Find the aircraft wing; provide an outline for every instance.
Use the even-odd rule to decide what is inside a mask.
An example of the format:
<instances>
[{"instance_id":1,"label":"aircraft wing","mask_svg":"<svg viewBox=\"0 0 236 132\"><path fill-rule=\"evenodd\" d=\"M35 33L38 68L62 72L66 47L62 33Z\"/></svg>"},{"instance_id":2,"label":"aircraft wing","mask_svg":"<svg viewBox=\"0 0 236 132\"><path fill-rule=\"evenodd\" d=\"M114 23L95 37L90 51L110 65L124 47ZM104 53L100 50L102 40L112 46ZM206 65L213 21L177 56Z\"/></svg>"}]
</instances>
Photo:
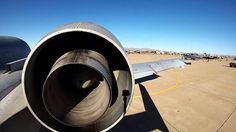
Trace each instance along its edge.
<instances>
[{"instance_id":1,"label":"aircraft wing","mask_svg":"<svg viewBox=\"0 0 236 132\"><path fill-rule=\"evenodd\" d=\"M181 59L166 59L168 60L163 60L151 62L142 63L134 64L132 66L134 77L135 80L138 79L149 76L168 69L182 67L185 65L184 61Z\"/></svg>"},{"instance_id":2,"label":"aircraft wing","mask_svg":"<svg viewBox=\"0 0 236 132\"><path fill-rule=\"evenodd\" d=\"M20 83L17 87L16 87L7 95L0 101L0 124L1 124L14 115L26 107L27 107L26 104L25 100L22 93L23 93L23 90Z\"/></svg>"}]
</instances>

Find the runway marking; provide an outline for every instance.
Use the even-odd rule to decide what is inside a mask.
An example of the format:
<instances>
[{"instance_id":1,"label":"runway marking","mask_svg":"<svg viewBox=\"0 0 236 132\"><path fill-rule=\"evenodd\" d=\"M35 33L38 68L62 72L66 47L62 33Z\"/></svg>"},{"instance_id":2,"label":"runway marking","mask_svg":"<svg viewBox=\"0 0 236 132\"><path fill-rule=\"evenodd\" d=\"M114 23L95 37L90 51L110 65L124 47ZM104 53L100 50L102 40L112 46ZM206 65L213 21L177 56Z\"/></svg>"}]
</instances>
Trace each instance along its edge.
<instances>
[{"instance_id":1,"label":"runway marking","mask_svg":"<svg viewBox=\"0 0 236 132\"><path fill-rule=\"evenodd\" d=\"M161 90L157 92L150 92L149 95L152 96L159 95L167 92L175 89L179 86L180 82L180 80L178 72L175 72L175 84L171 86ZM140 95L136 95L138 96L133 96L133 99L138 99L143 97Z\"/></svg>"}]
</instances>

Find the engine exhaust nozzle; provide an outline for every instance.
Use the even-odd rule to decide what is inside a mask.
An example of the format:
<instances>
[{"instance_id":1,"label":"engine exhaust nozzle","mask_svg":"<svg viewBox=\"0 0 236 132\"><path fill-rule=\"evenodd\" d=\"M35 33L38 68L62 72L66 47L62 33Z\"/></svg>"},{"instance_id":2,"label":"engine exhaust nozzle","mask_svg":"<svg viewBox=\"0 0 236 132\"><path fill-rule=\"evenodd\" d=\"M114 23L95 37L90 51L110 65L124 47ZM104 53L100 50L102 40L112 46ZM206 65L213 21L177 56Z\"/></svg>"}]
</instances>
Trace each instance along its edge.
<instances>
[{"instance_id":1,"label":"engine exhaust nozzle","mask_svg":"<svg viewBox=\"0 0 236 132\"><path fill-rule=\"evenodd\" d=\"M75 50L67 53L63 55L56 61L44 83L42 96L44 104L47 110L53 118L62 123L66 125L71 126L79 127L88 125L96 121L105 113L109 106L111 101L111 79L108 64L105 58L100 54L94 51L88 50Z\"/></svg>"}]
</instances>

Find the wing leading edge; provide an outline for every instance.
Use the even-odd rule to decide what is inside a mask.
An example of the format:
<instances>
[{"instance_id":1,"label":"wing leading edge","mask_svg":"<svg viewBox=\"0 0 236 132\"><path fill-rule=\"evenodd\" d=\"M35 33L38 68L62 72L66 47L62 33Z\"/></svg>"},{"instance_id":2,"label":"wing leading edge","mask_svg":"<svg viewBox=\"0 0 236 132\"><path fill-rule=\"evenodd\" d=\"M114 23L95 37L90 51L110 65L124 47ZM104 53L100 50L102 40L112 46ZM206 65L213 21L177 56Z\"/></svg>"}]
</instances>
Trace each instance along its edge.
<instances>
[{"instance_id":1,"label":"wing leading edge","mask_svg":"<svg viewBox=\"0 0 236 132\"><path fill-rule=\"evenodd\" d=\"M138 79L149 76L155 74L157 74L159 72L173 68L177 68L182 67L185 65L184 61L181 59L166 59L168 60L163 60L151 62L141 63L136 64L132 64L132 65L134 76L135 81L137 79Z\"/></svg>"}]
</instances>

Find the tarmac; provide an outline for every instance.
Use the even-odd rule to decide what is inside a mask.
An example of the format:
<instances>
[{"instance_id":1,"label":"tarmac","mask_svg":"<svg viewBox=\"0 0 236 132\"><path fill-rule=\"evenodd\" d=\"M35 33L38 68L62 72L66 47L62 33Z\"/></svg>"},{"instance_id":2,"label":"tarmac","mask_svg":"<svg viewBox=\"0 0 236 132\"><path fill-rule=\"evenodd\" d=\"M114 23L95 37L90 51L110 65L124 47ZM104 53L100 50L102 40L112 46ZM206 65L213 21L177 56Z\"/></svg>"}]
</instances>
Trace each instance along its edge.
<instances>
[{"instance_id":1,"label":"tarmac","mask_svg":"<svg viewBox=\"0 0 236 132\"><path fill-rule=\"evenodd\" d=\"M121 122L109 131L169 131L174 132L178 131L183 132L188 132L203 131L210 132L219 131L236 132L236 111L235 113L236 105L236 68L230 68L228 63L233 61L231 60L224 59L222 60L211 60L208 62L205 60L201 60L191 61L192 65L187 65L183 68L173 69L158 73L158 76L148 77L145 81L135 85L134 93L134 97L125 117L121 121ZM128 56L132 64L135 63L152 61L170 58L179 58L182 56L174 55L162 55L140 54L129 54Z\"/></svg>"}]
</instances>

